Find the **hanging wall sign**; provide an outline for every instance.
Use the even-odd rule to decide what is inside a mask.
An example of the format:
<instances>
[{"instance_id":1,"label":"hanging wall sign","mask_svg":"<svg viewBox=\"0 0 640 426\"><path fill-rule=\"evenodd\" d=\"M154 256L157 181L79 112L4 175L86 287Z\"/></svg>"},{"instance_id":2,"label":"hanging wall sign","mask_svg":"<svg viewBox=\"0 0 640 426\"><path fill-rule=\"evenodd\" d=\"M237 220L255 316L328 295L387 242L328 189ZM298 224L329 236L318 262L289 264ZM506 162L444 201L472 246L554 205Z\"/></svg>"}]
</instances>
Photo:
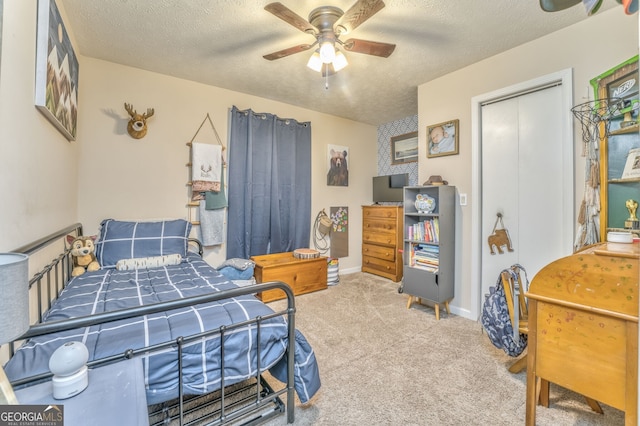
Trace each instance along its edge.
<instances>
[{"instance_id":1,"label":"hanging wall sign","mask_svg":"<svg viewBox=\"0 0 640 426\"><path fill-rule=\"evenodd\" d=\"M502 247L505 246L509 252L513 252L513 250L508 232L504 227L502 217L502 213L497 213L497 218L493 230L492 234L488 238L488 242L490 250L490 254L492 255L496 254L494 248L498 250L498 254L504 254ZM500 228L497 226L500 225Z\"/></svg>"},{"instance_id":2,"label":"hanging wall sign","mask_svg":"<svg viewBox=\"0 0 640 426\"><path fill-rule=\"evenodd\" d=\"M348 257L349 253L348 236L349 223L348 216L348 207L330 207L330 217L332 224L330 236L331 240L330 256L333 258Z\"/></svg>"}]
</instances>

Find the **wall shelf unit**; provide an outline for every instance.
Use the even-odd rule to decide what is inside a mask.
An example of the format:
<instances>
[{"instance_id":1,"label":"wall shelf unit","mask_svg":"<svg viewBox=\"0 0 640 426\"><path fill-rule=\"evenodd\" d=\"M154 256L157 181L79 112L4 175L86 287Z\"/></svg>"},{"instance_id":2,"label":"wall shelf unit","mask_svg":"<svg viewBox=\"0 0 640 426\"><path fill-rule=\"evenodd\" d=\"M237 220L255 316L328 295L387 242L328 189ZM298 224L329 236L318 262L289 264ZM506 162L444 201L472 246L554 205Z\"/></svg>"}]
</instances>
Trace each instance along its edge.
<instances>
[{"instance_id":1,"label":"wall shelf unit","mask_svg":"<svg viewBox=\"0 0 640 426\"><path fill-rule=\"evenodd\" d=\"M600 217L600 241L606 241L608 231L631 231L640 236L640 229L630 229L627 225L630 214L625 202L630 199L640 203L640 175L623 178L628 157L631 150L640 148L640 138L638 120L639 99L638 56L636 56L591 80L591 84L594 90L596 99L616 98L624 102L624 107L620 109L619 114L609 119L609 127L606 137L601 140L600 149L600 198L601 202Z\"/></svg>"},{"instance_id":2,"label":"wall shelf unit","mask_svg":"<svg viewBox=\"0 0 640 426\"><path fill-rule=\"evenodd\" d=\"M454 296L455 268L455 186L437 185L435 186L412 186L404 188L403 215L404 219L403 264L404 277L400 291L409 294L407 308L410 308L415 297L420 302L426 300L434 304L436 319L439 320L439 305L443 303L448 314L449 312L449 302ZM436 204L432 207L419 210L416 206L417 197L433 199Z\"/></svg>"}]
</instances>

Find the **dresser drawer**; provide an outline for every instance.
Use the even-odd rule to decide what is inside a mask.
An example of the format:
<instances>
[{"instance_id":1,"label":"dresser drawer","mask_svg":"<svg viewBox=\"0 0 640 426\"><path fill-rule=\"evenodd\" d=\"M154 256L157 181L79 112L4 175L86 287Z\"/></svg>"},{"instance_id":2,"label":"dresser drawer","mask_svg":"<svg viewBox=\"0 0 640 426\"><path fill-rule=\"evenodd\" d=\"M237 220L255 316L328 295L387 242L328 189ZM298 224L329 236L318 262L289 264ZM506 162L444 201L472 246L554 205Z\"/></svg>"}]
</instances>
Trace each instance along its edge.
<instances>
[{"instance_id":1,"label":"dresser drawer","mask_svg":"<svg viewBox=\"0 0 640 426\"><path fill-rule=\"evenodd\" d=\"M363 218L365 221L369 218L388 218L394 221L398 218L398 207L392 206L387 207L383 206L376 206L372 208L365 208L363 211Z\"/></svg>"},{"instance_id":2,"label":"dresser drawer","mask_svg":"<svg viewBox=\"0 0 640 426\"><path fill-rule=\"evenodd\" d=\"M362 272L370 272L387 277L392 279L397 276L399 271L394 261L388 261L381 259L373 257L367 256L363 256L362 265Z\"/></svg>"},{"instance_id":3,"label":"dresser drawer","mask_svg":"<svg viewBox=\"0 0 640 426\"><path fill-rule=\"evenodd\" d=\"M362 253L363 257L367 256L372 257L379 259L388 261L395 262L397 249L393 246L386 246L369 244L363 243L362 249Z\"/></svg>"},{"instance_id":4,"label":"dresser drawer","mask_svg":"<svg viewBox=\"0 0 640 426\"><path fill-rule=\"evenodd\" d=\"M369 231L374 232L381 233L387 233L395 235L397 231L397 220L392 218L375 218L363 222L363 232Z\"/></svg>"},{"instance_id":5,"label":"dresser drawer","mask_svg":"<svg viewBox=\"0 0 640 426\"><path fill-rule=\"evenodd\" d=\"M391 246L395 247L397 243L396 244L397 237L395 233L382 232L368 231L363 231L362 242L363 240L363 245L367 243L379 244L387 246Z\"/></svg>"},{"instance_id":6,"label":"dresser drawer","mask_svg":"<svg viewBox=\"0 0 640 426\"><path fill-rule=\"evenodd\" d=\"M377 218L370 218L363 222L363 244L368 243L381 244L391 246L395 246L397 242L398 231L397 220L392 218L375 217Z\"/></svg>"}]
</instances>

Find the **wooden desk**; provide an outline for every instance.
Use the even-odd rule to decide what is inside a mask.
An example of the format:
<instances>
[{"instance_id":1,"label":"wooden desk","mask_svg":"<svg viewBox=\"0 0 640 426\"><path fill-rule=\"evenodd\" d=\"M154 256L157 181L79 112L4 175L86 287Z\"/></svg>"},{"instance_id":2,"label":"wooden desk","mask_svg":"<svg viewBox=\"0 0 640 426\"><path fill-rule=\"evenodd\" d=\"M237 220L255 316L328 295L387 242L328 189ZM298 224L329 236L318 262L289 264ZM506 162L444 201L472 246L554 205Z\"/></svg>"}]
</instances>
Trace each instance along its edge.
<instances>
[{"instance_id":1,"label":"wooden desk","mask_svg":"<svg viewBox=\"0 0 640 426\"><path fill-rule=\"evenodd\" d=\"M273 281L281 281L291 286L295 296L327 288L327 257L321 257L309 259L299 259L294 257L292 252L284 252L250 257L255 263L254 276L257 282L261 283ZM275 289L259 293L258 296L263 302L268 302L286 297L285 293L281 290Z\"/></svg>"},{"instance_id":2,"label":"wooden desk","mask_svg":"<svg viewBox=\"0 0 640 426\"><path fill-rule=\"evenodd\" d=\"M527 296L529 300L529 338L528 342L526 424L535 425L536 397L542 386L543 403L545 398L544 386L552 382L603 403L625 411L625 425L637 425L638 333L638 293L640 244L600 243L575 254L559 259L544 267L532 280Z\"/></svg>"}]
</instances>

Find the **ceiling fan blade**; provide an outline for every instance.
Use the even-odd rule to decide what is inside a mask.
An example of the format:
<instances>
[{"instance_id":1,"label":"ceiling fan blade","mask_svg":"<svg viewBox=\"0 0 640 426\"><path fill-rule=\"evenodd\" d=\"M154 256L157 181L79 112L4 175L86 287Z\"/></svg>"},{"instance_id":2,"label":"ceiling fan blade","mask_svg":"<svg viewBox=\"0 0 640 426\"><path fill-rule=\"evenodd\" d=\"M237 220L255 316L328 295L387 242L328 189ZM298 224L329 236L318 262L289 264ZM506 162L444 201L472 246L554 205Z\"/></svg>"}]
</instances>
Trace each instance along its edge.
<instances>
[{"instance_id":1,"label":"ceiling fan blade","mask_svg":"<svg viewBox=\"0 0 640 426\"><path fill-rule=\"evenodd\" d=\"M278 59L297 53L305 51L311 48L312 45L306 44L303 44L285 49L263 56L266 60L274 60Z\"/></svg>"},{"instance_id":2,"label":"ceiling fan blade","mask_svg":"<svg viewBox=\"0 0 640 426\"><path fill-rule=\"evenodd\" d=\"M338 33L348 33L352 31L386 6L382 0L358 0L350 9L346 11L342 17L336 22L335 28ZM344 29L342 32L340 27Z\"/></svg>"},{"instance_id":3,"label":"ceiling fan blade","mask_svg":"<svg viewBox=\"0 0 640 426\"><path fill-rule=\"evenodd\" d=\"M391 44L372 41L356 39L350 39L344 42L343 41L343 46L347 51L385 57L389 57L394 50L396 46L395 44Z\"/></svg>"},{"instance_id":4,"label":"ceiling fan blade","mask_svg":"<svg viewBox=\"0 0 640 426\"><path fill-rule=\"evenodd\" d=\"M317 33L317 29L306 20L298 15L290 9L285 6L279 2L274 2L266 5L264 9L303 32L310 32L314 34Z\"/></svg>"}]
</instances>

